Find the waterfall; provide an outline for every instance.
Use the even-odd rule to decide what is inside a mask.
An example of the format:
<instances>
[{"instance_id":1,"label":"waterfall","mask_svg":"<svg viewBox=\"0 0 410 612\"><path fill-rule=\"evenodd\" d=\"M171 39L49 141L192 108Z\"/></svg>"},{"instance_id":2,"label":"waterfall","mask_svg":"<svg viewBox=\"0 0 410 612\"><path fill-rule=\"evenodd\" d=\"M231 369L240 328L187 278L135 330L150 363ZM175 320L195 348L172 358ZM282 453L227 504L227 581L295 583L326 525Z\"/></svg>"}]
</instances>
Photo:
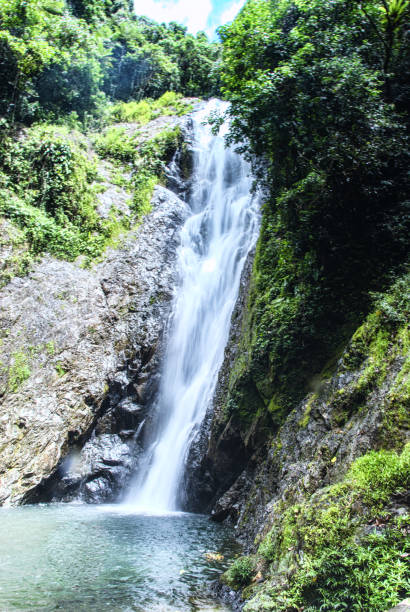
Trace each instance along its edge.
<instances>
[{"instance_id":1,"label":"waterfall","mask_svg":"<svg viewBox=\"0 0 410 612\"><path fill-rule=\"evenodd\" d=\"M178 269L180 281L173 304L166 349L162 366L161 382L155 407L156 418L149 445L127 500L137 511L156 512L178 510L178 490L184 471L185 460L194 436L203 420L214 392L229 333L231 316L238 294L241 274L245 260L257 237L258 227L258 198L251 193L252 180L249 165L230 148L225 147L224 136L228 126L223 126L220 134L215 136L204 122L212 111L226 109L224 103L213 100L194 115L194 157L193 186L189 204L192 212L181 230L181 241L178 254Z\"/></svg>"}]
</instances>

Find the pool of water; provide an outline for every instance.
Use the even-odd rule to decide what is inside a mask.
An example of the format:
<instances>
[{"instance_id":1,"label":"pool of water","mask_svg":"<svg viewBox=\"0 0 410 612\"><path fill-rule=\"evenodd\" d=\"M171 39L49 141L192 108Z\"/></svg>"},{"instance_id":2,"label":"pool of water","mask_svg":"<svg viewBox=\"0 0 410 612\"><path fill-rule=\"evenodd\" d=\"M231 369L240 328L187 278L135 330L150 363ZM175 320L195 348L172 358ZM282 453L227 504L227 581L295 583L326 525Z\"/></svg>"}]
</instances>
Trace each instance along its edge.
<instances>
[{"instance_id":1,"label":"pool of water","mask_svg":"<svg viewBox=\"0 0 410 612\"><path fill-rule=\"evenodd\" d=\"M94 612L108 610L112 612L158 612L212 610L226 610L208 597L208 585L226 566L226 560L239 551L231 532L225 527L213 523L205 516L180 513L159 516L134 514L121 507L51 504L0 510L0 608L1 612L35 610L47 611L58 610ZM223 554L224 560L214 560L215 553Z\"/></svg>"}]
</instances>

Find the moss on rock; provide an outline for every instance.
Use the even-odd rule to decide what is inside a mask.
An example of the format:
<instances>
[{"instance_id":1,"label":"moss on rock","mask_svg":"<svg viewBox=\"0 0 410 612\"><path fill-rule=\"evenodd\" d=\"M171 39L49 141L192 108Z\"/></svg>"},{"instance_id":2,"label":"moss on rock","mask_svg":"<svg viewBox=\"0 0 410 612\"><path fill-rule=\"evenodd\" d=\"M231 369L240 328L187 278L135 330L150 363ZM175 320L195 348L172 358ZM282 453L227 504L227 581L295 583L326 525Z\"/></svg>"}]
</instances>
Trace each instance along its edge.
<instances>
[{"instance_id":1,"label":"moss on rock","mask_svg":"<svg viewBox=\"0 0 410 612\"><path fill-rule=\"evenodd\" d=\"M341 482L316 492L313 496L305 498L303 502L289 506L280 501L274 508L274 524L258 548L258 554L270 564L269 576L245 607L246 612L257 610L287 611L301 609L312 611L321 610L329 611L338 609L382 611L398 603L405 595L409 587L410 573L406 560L408 553L409 515L398 509L395 503L410 485L410 443L401 454L391 451L373 451L357 459ZM240 559L232 567L240 566Z\"/></svg>"}]
</instances>

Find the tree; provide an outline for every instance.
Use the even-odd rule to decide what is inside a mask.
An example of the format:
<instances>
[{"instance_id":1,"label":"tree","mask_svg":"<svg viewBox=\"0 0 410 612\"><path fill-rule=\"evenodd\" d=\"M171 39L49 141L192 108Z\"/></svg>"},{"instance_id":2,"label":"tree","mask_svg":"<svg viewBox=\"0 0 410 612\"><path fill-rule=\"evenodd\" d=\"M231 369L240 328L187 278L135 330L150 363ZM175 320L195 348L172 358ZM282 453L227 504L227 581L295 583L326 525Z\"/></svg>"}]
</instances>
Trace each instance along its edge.
<instances>
[{"instance_id":1,"label":"tree","mask_svg":"<svg viewBox=\"0 0 410 612\"><path fill-rule=\"evenodd\" d=\"M252 309L253 365L274 388L290 393L284 371L291 372L290 364L298 364L298 371L291 374L303 385L335 346L335 337L366 305L366 291L381 288L390 272L402 262L408 249L409 224L406 209L408 186L409 141L405 118L398 113L404 108L390 103L400 99L407 85L399 67L405 55L401 42L405 36L403 12L397 20L386 73L386 48L379 40L383 28L386 36L393 18L393 2L386 13L383 2L369 0L364 14L363 6L350 0L249 0L234 22L219 31L223 43L222 92L231 103L230 112L232 124L230 137L251 161L256 175L266 194L261 234L255 265L255 281L251 297Z\"/></svg>"}]
</instances>

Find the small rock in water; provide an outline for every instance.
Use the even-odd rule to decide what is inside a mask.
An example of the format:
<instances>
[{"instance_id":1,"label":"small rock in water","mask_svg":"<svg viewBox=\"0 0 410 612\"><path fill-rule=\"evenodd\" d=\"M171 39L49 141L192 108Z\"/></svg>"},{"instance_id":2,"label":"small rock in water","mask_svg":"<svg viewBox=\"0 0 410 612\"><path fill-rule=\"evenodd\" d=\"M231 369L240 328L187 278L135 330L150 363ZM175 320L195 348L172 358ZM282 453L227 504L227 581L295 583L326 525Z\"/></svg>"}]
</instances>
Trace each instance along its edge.
<instances>
[{"instance_id":1,"label":"small rock in water","mask_svg":"<svg viewBox=\"0 0 410 612\"><path fill-rule=\"evenodd\" d=\"M204 556L205 557L207 561L216 561L220 562L224 560L224 556L222 554L218 553L207 552Z\"/></svg>"}]
</instances>

